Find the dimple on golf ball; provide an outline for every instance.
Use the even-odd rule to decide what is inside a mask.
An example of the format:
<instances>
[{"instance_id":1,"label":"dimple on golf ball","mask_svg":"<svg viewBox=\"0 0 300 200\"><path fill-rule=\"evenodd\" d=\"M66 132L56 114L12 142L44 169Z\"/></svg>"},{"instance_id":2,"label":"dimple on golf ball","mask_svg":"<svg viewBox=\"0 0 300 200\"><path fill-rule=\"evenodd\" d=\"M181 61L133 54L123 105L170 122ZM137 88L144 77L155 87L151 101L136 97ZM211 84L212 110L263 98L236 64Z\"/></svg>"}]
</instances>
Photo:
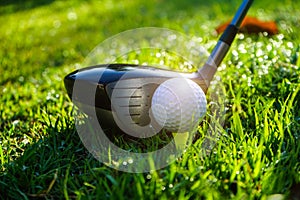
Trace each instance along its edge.
<instances>
[{"instance_id":1,"label":"dimple on golf ball","mask_svg":"<svg viewBox=\"0 0 300 200\"><path fill-rule=\"evenodd\" d=\"M206 113L206 107L207 103L205 95L202 89L193 81L189 79L183 78L172 78L164 82L156 89L152 98L152 103L151 108L152 114L156 122L162 127L166 130L173 132L187 132L193 130L200 120Z\"/></svg>"}]
</instances>

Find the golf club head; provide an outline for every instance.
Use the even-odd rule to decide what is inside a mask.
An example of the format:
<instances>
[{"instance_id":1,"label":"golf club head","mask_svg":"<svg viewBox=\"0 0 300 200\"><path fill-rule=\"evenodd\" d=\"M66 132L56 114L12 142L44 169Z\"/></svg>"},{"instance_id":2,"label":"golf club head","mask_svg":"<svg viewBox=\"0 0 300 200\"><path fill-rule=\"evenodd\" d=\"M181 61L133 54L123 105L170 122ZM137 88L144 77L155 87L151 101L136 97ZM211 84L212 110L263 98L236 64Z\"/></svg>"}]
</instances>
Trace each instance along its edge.
<instances>
[{"instance_id":1,"label":"golf club head","mask_svg":"<svg viewBox=\"0 0 300 200\"><path fill-rule=\"evenodd\" d=\"M161 129L151 116L150 109L153 94L159 85L169 79L174 78L186 78L194 81L206 92L207 88L207 84L203 78L199 76L199 73L182 73L145 66L126 64L110 64L108 65L99 65L90 67L75 71L65 77L64 81L67 92L70 98L83 112L91 116L96 112L97 117L102 128L118 127L127 132L136 132L139 128L147 126L150 124L156 129ZM143 130L141 131L148 137L153 133Z\"/></svg>"}]
</instances>

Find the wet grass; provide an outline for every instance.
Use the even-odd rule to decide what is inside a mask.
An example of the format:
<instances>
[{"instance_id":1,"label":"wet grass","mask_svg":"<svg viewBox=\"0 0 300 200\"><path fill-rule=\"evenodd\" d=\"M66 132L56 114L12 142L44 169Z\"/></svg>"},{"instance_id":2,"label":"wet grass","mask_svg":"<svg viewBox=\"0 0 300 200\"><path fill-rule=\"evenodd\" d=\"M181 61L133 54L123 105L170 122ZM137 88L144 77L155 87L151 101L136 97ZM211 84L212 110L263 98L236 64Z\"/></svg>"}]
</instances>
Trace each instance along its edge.
<instances>
[{"instance_id":1,"label":"wet grass","mask_svg":"<svg viewBox=\"0 0 300 200\"><path fill-rule=\"evenodd\" d=\"M73 113L76 112L66 94L62 80L65 75L80 66L86 56L98 43L115 34L133 28L155 26L169 28L201 39L204 46L209 50L218 41L213 29L232 16L238 4L236 1L146 1L91 1L43 1L39 3L32 1L8 1L1 3L0 12L0 75L0 170L0 199L30 199L40 197L48 199L222 199L271 199L276 193L283 196L294 195L290 188L300 182L300 149L299 145L300 123L300 73L299 44L300 16L299 3L294 1L268 2L255 2L249 13L266 20L274 20L279 24L280 34L272 37L261 35L238 35L228 55L218 71L216 82L225 95L225 121L222 126L212 127L208 116L201 124L198 131L198 138L177 161L165 168L149 173L131 174L114 170L100 163L85 149L76 131ZM216 143L204 154L202 150L205 144L203 137L216 132L220 134ZM141 58L145 61L145 56L141 54ZM211 102L210 107L216 105ZM212 86L210 93L214 90Z\"/></svg>"}]
</instances>

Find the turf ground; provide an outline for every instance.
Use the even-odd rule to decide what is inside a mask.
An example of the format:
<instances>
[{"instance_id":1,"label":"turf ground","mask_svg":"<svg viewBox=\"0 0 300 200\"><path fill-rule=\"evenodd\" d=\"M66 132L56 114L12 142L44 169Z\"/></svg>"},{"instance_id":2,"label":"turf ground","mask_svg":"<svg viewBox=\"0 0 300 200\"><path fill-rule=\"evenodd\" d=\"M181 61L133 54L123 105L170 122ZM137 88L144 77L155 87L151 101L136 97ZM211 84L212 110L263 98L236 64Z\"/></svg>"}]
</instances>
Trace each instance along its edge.
<instances>
[{"instance_id":1,"label":"turf ground","mask_svg":"<svg viewBox=\"0 0 300 200\"><path fill-rule=\"evenodd\" d=\"M63 77L68 73L78 68L90 51L98 44L107 38L126 30L142 27L165 27L200 39L208 51L218 40L213 28L231 18L240 2L234 0L196 1L162 0L144 1L140 0L126 1L92 0L84 1L19 0L11 1L5 0L0 2L0 161L0 199L30 199L39 197L49 199L250 199L271 199L295 196L298 190L297 185L300 181L300 80L300 45L300 2L292 0L272 1L255 1L248 14L264 20L275 20L279 27L280 34L270 37L263 35L239 35L217 74L222 83L220 87L225 94L226 110L224 125L210 131L209 121L205 120L198 130L198 138L182 157L168 167L150 173L132 174L118 171L105 166L92 157L81 142L75 128L73 115L74 109L66 94L63 83ZM200 153L203 146L203 137L209 132L219 132L220 137L207 154Z\"/></svg>"}]
</instances>

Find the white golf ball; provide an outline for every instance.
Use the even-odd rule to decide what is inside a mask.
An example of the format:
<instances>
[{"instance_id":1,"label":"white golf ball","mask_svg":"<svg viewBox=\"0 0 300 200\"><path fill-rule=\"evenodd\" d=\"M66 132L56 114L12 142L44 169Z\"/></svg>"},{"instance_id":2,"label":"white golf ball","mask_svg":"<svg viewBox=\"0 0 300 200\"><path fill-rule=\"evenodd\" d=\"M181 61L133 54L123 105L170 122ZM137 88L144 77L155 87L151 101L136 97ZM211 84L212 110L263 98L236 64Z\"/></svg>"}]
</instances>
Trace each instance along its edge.
<instances>
[{"instance_id":1,"label":"white golf ball","mask_svg":"<svg viewBox=\"0 0 300 200\"><path fill-rule=\"evenodd\" d=\"M179 133L184 132L192 131L206 113L206 107L207 103L205 95L202 89L193 81L189 79L181 78L172 78L162 83L156 90L152 98L152 104L151 108L152 114L156 122L162 127L166 130Z\"/></svg>"}]
</instances>

